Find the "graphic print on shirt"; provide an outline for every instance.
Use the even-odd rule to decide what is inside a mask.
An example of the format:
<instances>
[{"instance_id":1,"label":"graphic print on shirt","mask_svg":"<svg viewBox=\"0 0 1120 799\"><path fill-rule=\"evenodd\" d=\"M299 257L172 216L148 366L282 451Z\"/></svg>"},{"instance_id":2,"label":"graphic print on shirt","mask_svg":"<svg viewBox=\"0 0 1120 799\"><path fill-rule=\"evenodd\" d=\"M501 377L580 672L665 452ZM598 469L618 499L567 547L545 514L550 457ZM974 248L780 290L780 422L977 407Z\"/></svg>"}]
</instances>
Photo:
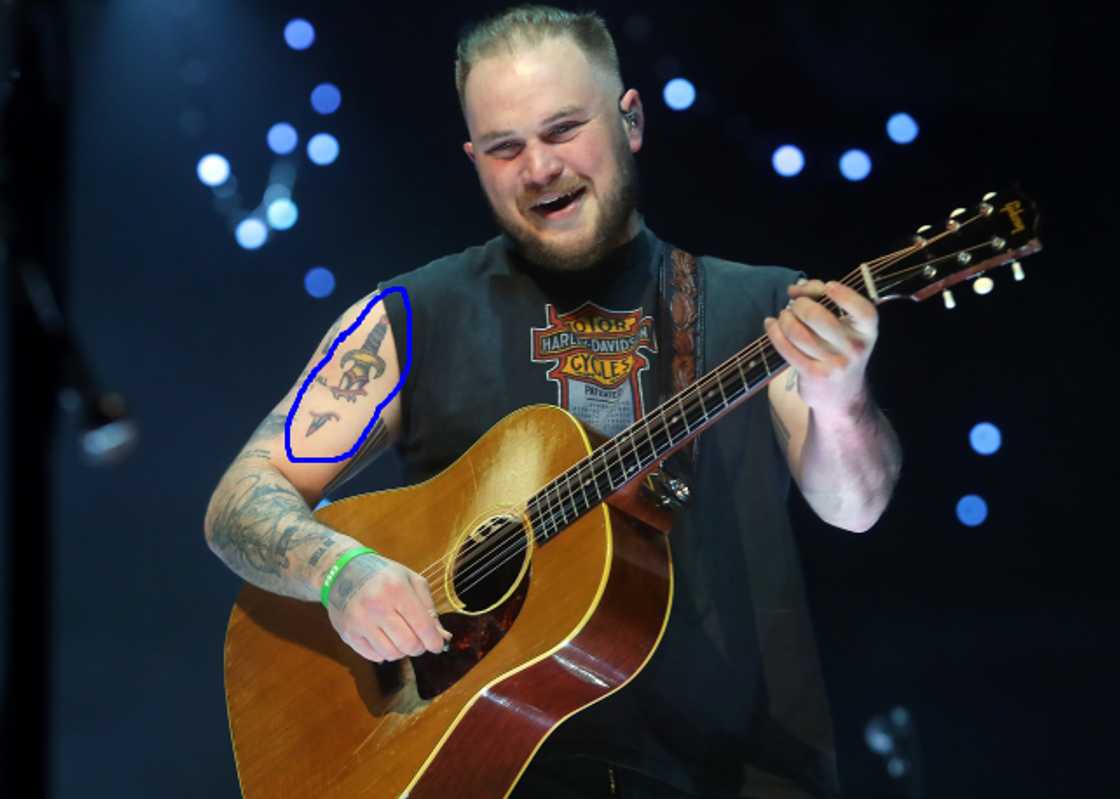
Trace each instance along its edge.
<instances>
[{"instance_id":1,"label":"graphic print on shirt","mask_svg":"<svg viewBox=\"0 0 1120 799\"><path fill-rule=\"evenodd\" d=\"M639 350L656 355L657 349L653 316L642 314L641 308L629 311L616 311L605 309L591 302L586 302L569 313L560 314L551 303L546 304L546 327L531 329L531 358L534 363L554 364L546 376L557 384L559 392L558 404L601 433L612 436L629 426L645 412L640 377L651 363Z\"/></svg>"}]
</instances>

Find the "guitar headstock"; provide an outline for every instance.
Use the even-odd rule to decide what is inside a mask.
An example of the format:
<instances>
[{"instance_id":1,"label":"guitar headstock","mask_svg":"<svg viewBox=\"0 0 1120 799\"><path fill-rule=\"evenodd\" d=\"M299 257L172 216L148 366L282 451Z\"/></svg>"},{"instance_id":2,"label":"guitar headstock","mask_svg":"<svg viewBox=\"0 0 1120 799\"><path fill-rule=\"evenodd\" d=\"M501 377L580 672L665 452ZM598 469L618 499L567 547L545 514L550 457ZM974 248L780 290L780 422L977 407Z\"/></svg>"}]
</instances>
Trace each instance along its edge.
<instances>
[{"instance_id":1,"label":"guitar headstock","mask_svg":"<svg viewBox=\"0 0 1120 799\"><path fill-rule=\"evenodd\" d=\"M966 280L976 280L974 287L978 293L984 294L991 290L991 279L980 275L996 267L1011 263L1014 279L1022 280L1024 275L1019 259L1038 252L1042 246L1037 234L1038 216L1033 202L1017 192L988 192L973 208L955 208L941 225L924 225L916 231L909 246L861 265L857 273L867 294L877 303L905 297L919 303L940 292L948 308L956 306L949 288Z\"/></svg>"}]
</instances>

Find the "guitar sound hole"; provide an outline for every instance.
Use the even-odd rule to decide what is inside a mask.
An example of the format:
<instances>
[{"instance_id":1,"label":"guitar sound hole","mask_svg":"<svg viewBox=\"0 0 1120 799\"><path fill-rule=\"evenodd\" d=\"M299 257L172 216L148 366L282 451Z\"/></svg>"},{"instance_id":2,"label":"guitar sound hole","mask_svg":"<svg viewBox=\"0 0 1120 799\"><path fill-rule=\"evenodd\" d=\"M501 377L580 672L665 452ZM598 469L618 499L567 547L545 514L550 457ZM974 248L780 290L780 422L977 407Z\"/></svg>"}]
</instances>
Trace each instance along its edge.
<instances>
[{"instance_id":1,"label":"guitar sound hole","mask_svg":"<svg viewBox=\"0 0 1120 799\"><path fill-rule=\"evenodd\" d=\"M519 519L511 516L496 516L486 521L464 540L456 561L453 583L456 594L468 612L482 612L500 602L510 591L520 575L528 554L528 539Z\"/></svg>"}]
</instances>

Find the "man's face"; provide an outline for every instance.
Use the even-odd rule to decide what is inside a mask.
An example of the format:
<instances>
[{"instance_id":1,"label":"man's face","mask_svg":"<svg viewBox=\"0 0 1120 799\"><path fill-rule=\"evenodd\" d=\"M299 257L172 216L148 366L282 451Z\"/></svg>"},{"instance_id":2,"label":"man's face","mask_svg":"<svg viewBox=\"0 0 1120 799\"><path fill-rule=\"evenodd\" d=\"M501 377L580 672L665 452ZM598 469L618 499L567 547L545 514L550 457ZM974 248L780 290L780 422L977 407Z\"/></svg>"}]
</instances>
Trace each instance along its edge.
<instances>
[{"instance_id":1,"label":"man's face","mask_svg":"<svg viewBox=\"0 0 1120 799\"><path fill-rule=\"evenodd\" d=\"M637 174L633 154L641 147L641 123L626 131L619 109L617 80L591 64L578 46L568 37L557 37L538 45L483 59L470 72L465 91L466 118L471 140L463 146L477 167L480 182L500 227L518 244L525 258L542 266L559 270L584 269L637 234ZM633 89L622 98L625 109L640 111L640 99Z\"/></svg>"}]
</instances>

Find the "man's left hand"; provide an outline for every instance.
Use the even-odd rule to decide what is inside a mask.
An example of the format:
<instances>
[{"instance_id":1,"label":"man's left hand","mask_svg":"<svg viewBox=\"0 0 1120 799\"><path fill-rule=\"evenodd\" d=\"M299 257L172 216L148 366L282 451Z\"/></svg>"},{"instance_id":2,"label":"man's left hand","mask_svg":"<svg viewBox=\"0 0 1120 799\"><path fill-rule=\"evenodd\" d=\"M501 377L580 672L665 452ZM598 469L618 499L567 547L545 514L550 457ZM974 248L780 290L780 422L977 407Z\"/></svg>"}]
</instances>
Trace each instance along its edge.
<instances>
[{"instance_id":1,"label":"man's left hand","mask_svg":"<svg viewBox=\"0 0 1120 799\"><path fill-rule=\"evenodd\" d=\"M854 415L859 413L867 400L865 370L877 339L878 315L875 305L851 288L840 283L811 280L789 286L790 303L776 318L768 317L763 321L766 332L775 349L797 372L799 393L806 404L822 415ZM847 315L839 317L817 300L827 298Z\"/></svg>"}]
</instances>

